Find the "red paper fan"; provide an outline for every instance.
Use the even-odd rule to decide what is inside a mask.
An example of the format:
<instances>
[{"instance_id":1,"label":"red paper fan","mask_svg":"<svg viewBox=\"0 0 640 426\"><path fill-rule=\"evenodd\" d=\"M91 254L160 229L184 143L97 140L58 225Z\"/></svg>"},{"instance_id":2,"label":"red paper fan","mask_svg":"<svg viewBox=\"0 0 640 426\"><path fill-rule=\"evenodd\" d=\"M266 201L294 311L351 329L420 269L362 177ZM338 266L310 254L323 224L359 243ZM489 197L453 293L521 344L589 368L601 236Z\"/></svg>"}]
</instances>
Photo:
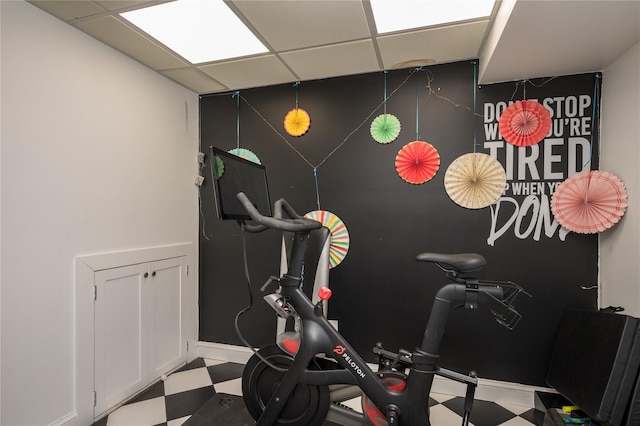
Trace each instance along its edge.
<instances>
[{"instance_id":1,"label":"red paper fan","mask_svg":"<svg viewBox=\"0 0 640 426\"><path fill-rule=\"evenodd\" d=\"M426 182L433 178L439 169L440 163L440 158L438 152L431 144L421 141L414 141L404 146L398 153L396 157L395 164L396 169L400 177L407 182L413 184L421 184Z\"/></svg>"},{"instance_id":2,"label":"red paper fan","mask_svg":"<svg viewBox=\"0 0 640 426\"><path fill-rule=\"evenodd\" d=\"M624 214L627 207L627 192L622 180L610 173L596 170L575 175L561 183L553 194L551 201L551 208L555 218L563 227L577 233L590 234L604 231L617 223Z\"/></svg>"},{"instance_id":3,"label":"red paper fan","mask_svg":"<svg viewBox=\"0 0 640 426\"><path fill-rule=\"evenodd\" d=\"M530 146L538 143L546 136L550 129L551 125L551 118L547 109L539 103L535 101L524 100L516 102L505 109L499 120L499 130L503 138L509 143L518 146Z\"/></svg>"}]
</instances>

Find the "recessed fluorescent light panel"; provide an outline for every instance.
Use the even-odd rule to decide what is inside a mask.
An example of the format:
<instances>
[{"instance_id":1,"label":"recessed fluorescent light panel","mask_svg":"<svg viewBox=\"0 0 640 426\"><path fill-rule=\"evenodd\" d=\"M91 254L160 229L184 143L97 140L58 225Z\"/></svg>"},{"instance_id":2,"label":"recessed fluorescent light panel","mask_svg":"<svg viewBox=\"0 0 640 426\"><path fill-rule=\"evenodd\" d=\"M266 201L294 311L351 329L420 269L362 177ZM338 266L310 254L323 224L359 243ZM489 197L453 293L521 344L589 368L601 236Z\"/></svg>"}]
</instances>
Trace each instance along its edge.
<instances>
[{"instance_id":1,"label":"recessed fluorescent light panel","mask_svg":"<svg viewBox=\"0 0 640 426\"><path fill-rule=\"evenodd\" d=\"M433 26L479 18L487 17L491 15L495 0L370 0L377 29L379 34L416 28Z\"/></svg>"},{"instance_id":2,"label":"recessed fluorescent light panel","mask_svg":"<svg viewBox=\"0 0 640 426\"><path fill-rule=\"evenodd\" d=\"M124 18L193 64L240 57L269 51L229 8L222 0L178 0L172 2L164 3L120 14Z\"/></svg>"}]
</instances>

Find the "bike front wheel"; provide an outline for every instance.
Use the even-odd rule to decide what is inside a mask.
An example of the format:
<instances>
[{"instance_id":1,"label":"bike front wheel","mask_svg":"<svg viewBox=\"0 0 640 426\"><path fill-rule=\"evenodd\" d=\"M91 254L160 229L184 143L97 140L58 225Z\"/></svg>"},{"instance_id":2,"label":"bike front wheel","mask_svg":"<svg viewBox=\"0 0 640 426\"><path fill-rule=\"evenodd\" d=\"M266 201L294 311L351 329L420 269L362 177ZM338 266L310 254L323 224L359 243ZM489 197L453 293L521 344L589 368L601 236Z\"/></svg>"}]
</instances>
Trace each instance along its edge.
<instances>
[{"instance_id":1,"label":"bike front wheel","mask_svg":"<svg viewBox=\"0 0 640 426\"><path fill-rule=\"evenodd\" d=\"M272 369L260 356L279 368L287 369L293 362L293 357L285 353L275 345L271 345L258 350L259 356L254 354L245 365L242 378L242 389L244 401L248 411L255 420L259 419L284 376L284 372ZM282 426L321 426L327 415L330 403L328 385L317 385L297 384L294 390L285 404L275 425ZM313 361L308 368L312 369L320 369Z\"/></svg>"}]
</instances>

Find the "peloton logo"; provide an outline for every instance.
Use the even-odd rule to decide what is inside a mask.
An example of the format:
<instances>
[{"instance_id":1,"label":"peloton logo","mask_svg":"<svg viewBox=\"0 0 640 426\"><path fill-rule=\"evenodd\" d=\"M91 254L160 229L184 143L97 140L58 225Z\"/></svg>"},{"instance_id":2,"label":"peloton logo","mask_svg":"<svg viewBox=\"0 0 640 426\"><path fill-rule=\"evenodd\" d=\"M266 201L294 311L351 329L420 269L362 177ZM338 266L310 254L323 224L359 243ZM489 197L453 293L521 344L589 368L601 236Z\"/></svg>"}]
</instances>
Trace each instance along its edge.
<instances>
[{"instance_id":1,"label":"peloton logo","mask_svg":"<svg viewBox=\"0 0 640 426\"><path fill-rule=\"evenodd\" d=\"M333 352L337 354L342 356L342 357L353 370L356 374L362 378L364 378L365 374L362 370L351 358L346 352L346 348L340 345L338 345L334 348Z\"/></svg>"}]
</instances>

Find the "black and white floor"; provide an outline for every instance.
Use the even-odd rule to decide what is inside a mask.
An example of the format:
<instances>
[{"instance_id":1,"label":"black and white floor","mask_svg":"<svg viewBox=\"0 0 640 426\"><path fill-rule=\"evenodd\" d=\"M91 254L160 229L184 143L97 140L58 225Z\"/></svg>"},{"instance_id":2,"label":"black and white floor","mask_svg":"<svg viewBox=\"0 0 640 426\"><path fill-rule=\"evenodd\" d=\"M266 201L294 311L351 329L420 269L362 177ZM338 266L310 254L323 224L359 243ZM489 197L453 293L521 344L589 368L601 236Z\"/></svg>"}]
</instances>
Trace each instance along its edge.
<instances>
[{"instance_id":1,"label":"black and white floor","mask_svg":"<svg viewBox=\"0 0 640 426\"><path fill-rule=\"evenodd\" d=\"M217 393L241 396L241 377L244 364L198 358L156 384L129 402L95 423L91 426L153 426L157 425L176 426L182 425L201 407ZM493 402L475 400L470 422L475 426L530 426L538 423L534 416L534 409L511 405L499 405ZM431 393L431 397L436 403L429 409L432 426L456 426L461 424L461 417L457 413L462 412L463 398Z\"/></svg>"}]
</instances>

